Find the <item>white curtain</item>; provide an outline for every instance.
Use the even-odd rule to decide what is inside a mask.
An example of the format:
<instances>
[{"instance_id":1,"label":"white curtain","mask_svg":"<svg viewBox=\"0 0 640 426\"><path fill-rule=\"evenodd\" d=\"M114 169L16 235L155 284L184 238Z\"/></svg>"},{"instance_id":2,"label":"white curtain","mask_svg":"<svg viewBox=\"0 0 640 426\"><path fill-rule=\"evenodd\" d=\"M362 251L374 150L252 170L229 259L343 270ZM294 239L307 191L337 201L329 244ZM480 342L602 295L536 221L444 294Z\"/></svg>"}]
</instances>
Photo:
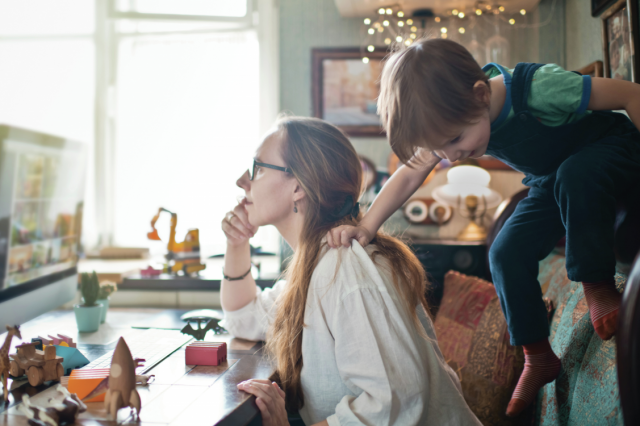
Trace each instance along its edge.
<instances>
[{"instance_id":1,"label":"white curtain","mask_svg":"<svg viewBox=\"0 0 640 426\"><path fill-rule=\"evenodd\" d=\"M116 134L115 143L114 244L128 246L150 246L146 236L151 218L161 206L178 213L177 241L181 241L189 228L199 228L202 256L224 252L225 241L219 225L225 213L232 208L243 191L235 186L235 181L245 170L260 140L259 45L255 31L243 32L162 36L125 39L119 45L117 85ZM255 237L253 243L276 251L278 242L272 229L265 229ZM162 218L156 226L164 242L151 245L153 251L163 251L168 233L168 218Z\"/></svg>"}]
</instances>

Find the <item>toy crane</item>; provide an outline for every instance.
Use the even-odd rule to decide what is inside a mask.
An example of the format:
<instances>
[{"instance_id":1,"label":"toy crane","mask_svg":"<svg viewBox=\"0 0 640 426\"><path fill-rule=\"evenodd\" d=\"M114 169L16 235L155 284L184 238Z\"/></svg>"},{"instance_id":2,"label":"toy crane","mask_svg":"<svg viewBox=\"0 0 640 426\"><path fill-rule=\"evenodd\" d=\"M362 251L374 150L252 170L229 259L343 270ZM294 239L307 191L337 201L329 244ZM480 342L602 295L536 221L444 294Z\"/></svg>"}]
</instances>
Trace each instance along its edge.
<instances>
[{"instance_id":1,"label":"toy crane","mask_svg":"<svg viewBox=\"0 0 640 426\"><path fill-rule=\"evenodd\" d=\"M151 221L152 231L147 234L148 238L152 240L161 240L155 227L155 225L161 213L164 212L171 214L170 231L169 240L167 244L167 252L166 256L167 262L164 267L164 272L176 274L180 271L183 271L185 275L191 275L205 269L206 265L201 263L200 254L199 233L199 229L189 229L183 242L178 243L175 238L177 222L177 214L161 207Z\"/></svg>"}]
</instances>

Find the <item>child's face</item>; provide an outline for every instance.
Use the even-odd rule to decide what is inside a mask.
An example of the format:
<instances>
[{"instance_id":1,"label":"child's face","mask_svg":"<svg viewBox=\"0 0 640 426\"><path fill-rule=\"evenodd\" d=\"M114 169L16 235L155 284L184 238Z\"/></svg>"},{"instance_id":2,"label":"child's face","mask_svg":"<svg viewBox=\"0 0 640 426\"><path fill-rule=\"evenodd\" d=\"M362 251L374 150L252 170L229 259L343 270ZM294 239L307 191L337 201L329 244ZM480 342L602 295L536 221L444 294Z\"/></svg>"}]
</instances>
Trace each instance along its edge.
<instances>
[{"instance_id":1,"label":"child's face","mask_svg":"<svg viewBox=\"0 0 640 426\"><path fill-rule=\"evenodd\" d=\"M467 158L478 158L485 154L489 143L490 138L491 124L490 125L489 109L476 121L458 129L457 135L444 141L441 141L441 148L434 150L437 155L452 162L466 159Z\"/></svg>"}]
</instances>

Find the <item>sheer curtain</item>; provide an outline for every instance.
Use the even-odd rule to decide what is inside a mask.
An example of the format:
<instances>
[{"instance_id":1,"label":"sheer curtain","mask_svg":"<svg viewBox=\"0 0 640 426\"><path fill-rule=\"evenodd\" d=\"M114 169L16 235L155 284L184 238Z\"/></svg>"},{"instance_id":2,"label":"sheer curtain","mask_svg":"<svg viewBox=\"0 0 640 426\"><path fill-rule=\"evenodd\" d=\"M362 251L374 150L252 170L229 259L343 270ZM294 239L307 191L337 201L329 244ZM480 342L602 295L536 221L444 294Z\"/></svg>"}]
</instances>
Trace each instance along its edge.
<instances>
[{"instance_id":1,"label":"sheer curtain","mask_svg":"<svg viewBox=\"0 0 640 426\"><path fill-rule=\"evenodd\" d=\"M248 159L252 158L260 139L259 92L259 44L255 30L224 33L140 36L121 40L118 55L115 152L114 223L114 243L126 246L149 246L152 242L146 238L150 220L160 206L178 213L177 240L181 241L189 228L199 228L202 256L224 252L225 240L219 224L225 213L232 208L243 191L235 186L235 181L245 170ZM253 240L253 245L263 245L264 249L277 250L278 242L273 229L263 229ZM156 225L164 242L152 244L152 250L160 252L164 249L168 232L168 218L162 218Z\"/></svg>"}]
</instances>

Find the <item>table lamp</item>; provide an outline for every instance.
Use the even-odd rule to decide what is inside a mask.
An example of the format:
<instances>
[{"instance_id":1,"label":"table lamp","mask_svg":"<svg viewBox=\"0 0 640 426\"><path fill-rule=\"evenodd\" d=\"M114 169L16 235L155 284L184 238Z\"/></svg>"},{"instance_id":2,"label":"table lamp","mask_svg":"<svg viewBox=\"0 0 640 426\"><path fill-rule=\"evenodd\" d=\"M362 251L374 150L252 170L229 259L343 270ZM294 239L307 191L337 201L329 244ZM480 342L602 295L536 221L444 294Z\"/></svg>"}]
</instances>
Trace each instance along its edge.
<instances>
[{"instance_id":1,"label":"table lamp","mask_svg":"<svg viewBox=\"0 0 640 426\"><path fill-rule=\"evenodd\" d=\"M470 223L461 231L457 238L461 241L474 241L486 239L487 235L486 229L482 224L482 220L487 209L498 206L502 199L501 195L494 190L488 187L491 178L489 173L481 167L469 165L461 165L451 168L447 173L448 183L434 189L432 196L438 202L457 208L461 215L470 219Z\"/></svg>"}]
</instances>

